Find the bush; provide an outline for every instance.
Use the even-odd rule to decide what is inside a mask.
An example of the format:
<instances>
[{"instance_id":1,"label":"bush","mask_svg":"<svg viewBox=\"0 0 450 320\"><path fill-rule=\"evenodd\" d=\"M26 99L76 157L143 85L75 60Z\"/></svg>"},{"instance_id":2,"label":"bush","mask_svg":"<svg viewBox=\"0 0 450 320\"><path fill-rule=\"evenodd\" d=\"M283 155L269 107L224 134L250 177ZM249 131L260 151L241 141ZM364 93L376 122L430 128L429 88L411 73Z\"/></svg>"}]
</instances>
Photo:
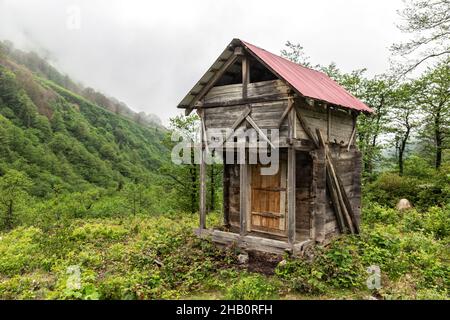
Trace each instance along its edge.
<instances>
[{"instance_id":1,"label":"bush","mask_svg":"<svg viewBox=\"0 0 450 320\"><path fill-rule=\"evenodd\" d=\"M39 247L37 242L43 235L40 229L33 227L19 227L8 233L4 234L0 234L0 274L12 275L16 275L26 271L28 271L39 265L41 258Z\"/></svg>"},{"instance_id":2,"label":"bush","mask_svg":"<svg viewBox=\"0 0 450 320\"><path fill-rule=\"evenodd\" d=\"M227 291L226 296L225 294L226 299L237 300L259 300L272 299L277 297L277 290L276 286L272 283L267 278L263 276L258 274L252 275L244 275L239 279L237 283L233 284Z\"/></svg>"},{"instance_id":3,"label":"bush","mask_svg":"<svg viewBox=\"0 0 450 320\"><path fill-rule=\"evenodd\" d=\"M278 265L275 271L277 276L284 280L286 280L289 288L299 293L314 294L321 294L325 292L327 288L327 286L324 280L324 273L314 268L313 264L301 259L296 260L288 259L284 265Z\"/></svg>"},{"instance_id":4,"label":"bush","mask_svg":"<svg viewBox=\"0 0 450 320\"><path fill-rule=\"evenodd\" d=\"M395 173L387 172L383 173L373 182L367 185L364 192L366 200L376 202L383 206L394 208L396 204L400 199L405 198L409 200L419 211L424 211L433 206L443 207L449 204L450 194L450 176L448 168L442 168L441 171L431 170L425 168L421 171L416 167L414 170L410 172L410 176L407 175L401 176Z\"/></svg>"}]
</instances>

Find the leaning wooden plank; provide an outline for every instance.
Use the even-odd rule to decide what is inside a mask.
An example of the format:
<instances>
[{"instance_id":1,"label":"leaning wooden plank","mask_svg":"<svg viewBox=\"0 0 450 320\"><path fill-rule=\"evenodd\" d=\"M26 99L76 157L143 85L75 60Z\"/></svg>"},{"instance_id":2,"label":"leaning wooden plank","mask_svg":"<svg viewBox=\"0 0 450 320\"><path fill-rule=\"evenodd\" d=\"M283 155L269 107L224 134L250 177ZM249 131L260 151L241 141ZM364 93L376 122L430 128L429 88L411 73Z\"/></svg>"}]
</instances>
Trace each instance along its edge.
<instances>
[{"instance_id":1,"label":"leaning wooden plank","mask_svg":"<svg viewBox=\"0 0 450 320\"><path fill-rule=\"evenodd\" d=\"M344 218L344 220L351 233L353 234L355 233L354 226L353 222L349 213L349 209L346 205L346 203L344 200L345 189L343 193L343 188L339 182L338 177L335 170L333 163L332 165L331 156L328 149L327 152L327 159L329 170L331 171L333 188L335 188L337 193L338 198L338 202L341 208Z\"/></svg>"},{"instance_id":2,"label":"leaning wooden plank","mask_svg":"<svg viewBox=\"0 0 450 320\"><path fill-rule=\"evenodd\" d=\"M315 147L315 148L319 148L319 145L311 130L304 120L300 112L300 109L296 107L295 106L296 111L296 115L300 123L300 124L310 140L312 141Z\"/></svg>"},{"instance_id":3,"label":"leaning wooden plank","mask_svg":"<svg viewBox=\"0 0 450 320\"><path fill-rule=\"evenodd\" d=\"M193 99L190 103L185 112L185 115L188 116L192 111L196 102L200 100L214 85L220 78L229 67L237 60L238 56L237 54L233 54L220 68L207 83L199 92Z\"/></svg>"},{"instance_id":4,"label":"leaning wooden plank","mask_svg":"<svg viewBox=\"0 0 450 320\"><path fill-rule=\"evenodd\" d=\"M333 208L335 213L337 223L341 232L342 233L346 233L347 229L345 225L344 220L339 203L337 193L333 186L330 170L328 170L328 164L327 166L327 171L326 175L328 191L329 191Z\"/></svg>"},{"instance_id":5,"label":"leaning wooden plank","mask_svg":"<svg viewBox=\"0 0 450 320\"><path fill-rule=\"evenodd\" d=\"M336 173L335 168L332 161L331 153L326 145L321 132L320 129L316 129L316 131L320 145L325 149L325 152L327 164L327 174L329 170L331 176L329 188L336 192L337 198L337 203L341 209L336 212L337 217L339 215L339 211L341 212L345 222L351 233L355 233L354 222L353 224L352 218L349 212L351 210L351 206L347 208L348 198L346 202L343 197L347 198L344 190Z\"/></svg>"},{"instance_id":6,"label":"leaning wooden plank","mask_svg":"<svg viewBox=\"0 0 450 320\"><path fill-rule=\"evenodd\" d=\"M343 200L349 214L355 230L359 235L360 231L360 230L357 219L353 211L353 209L346 193L342 182L339 176L338 177L339 187L340 187L342 195L343 195Z\"/></svg>"},{"instance_id":7,"label":"leaning wooden plank","mask_svg":"<svg viewBox=\"0 0 450 320\"><path fill-rule=\"evenodd\" d=\"M260 136L261 137L274 149L275 149L275 147L271 141L268 138L262 131L259 127L253 120L250 116L247 116L246 119L258 133Z\"/></svg>"},{"instance_id":8,"label":"leaning wooden plank","mask_svg":"<svg viewBox=\"0 0 450 320\"><path fill-rule=\"evenodd\" d=\"M327 171L327 186L330 192L335 213L337 220L341 227L341 231L345 232L344 222L346 222L346 226L352 231L352 225L351 221L348 221L348 213L346 213L346 209L344 204L340 195L340 190L328 147L326 145L320 129L316 129L317 134L320 146L325 150L326 165Z\"/></svg>"}]
</instances>

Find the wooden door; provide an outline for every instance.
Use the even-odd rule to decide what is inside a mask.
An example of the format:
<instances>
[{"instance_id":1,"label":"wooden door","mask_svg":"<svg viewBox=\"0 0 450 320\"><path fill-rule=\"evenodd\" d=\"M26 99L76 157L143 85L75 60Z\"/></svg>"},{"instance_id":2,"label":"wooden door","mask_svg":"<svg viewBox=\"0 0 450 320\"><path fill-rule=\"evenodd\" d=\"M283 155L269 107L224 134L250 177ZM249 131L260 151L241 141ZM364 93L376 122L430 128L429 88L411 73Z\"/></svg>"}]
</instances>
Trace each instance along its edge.
<instances>
[{"instance_id":1,"label":"wooden door","mask_svg":"<svg viewBox=\"0 0 450 320\"><path fill-rule=\"evenodd\" d=\"M286 166L282 162L277 174L273 175L261 175L260 169L263 165L251 165L251 230L266 232L276 234L285 234L286 230Z\"/></svg>"}]
</instances>

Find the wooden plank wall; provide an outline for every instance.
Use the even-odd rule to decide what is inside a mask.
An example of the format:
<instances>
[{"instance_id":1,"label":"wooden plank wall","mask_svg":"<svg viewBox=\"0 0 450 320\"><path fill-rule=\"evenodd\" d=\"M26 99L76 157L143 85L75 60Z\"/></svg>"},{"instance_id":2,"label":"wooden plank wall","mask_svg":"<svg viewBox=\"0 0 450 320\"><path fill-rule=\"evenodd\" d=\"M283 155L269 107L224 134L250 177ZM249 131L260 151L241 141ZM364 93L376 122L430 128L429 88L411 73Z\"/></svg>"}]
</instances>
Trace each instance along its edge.
<instances>
[{"instance_id":1,"label":"wooden plank wall","mask_svg":"<svg viewBox=\"0 0 450 320\"><path fill-rule=\"evenodd\" d=\"M312 160L310 156L307 152L297 152L296 157L296 231L300 239L306 239L310 237L311 221L311 214L313 207L311 190L312 176Z\"/></svg>"},{"instance_id":2,"label":"wooden plank wall","mask_svg":"<svg viewBox=\"0 0 450 320\"><path fill-rule=\"evenodd\" d=\"M349 112L334 108L329 111L322 106L315 105L311 106L305 103L302 98L296 99L296 103L301 106L299 109L304 120L308 125L312 132L316 132L316 128L318 128L325 133L329 133L330 143L347 144L348 141L352 133L353 127L353 117ZM297 138L302 139L308 139L308 137L301 125L297 122ZM328 118L330 122L328 127Z\"/></svg>"},{"instance_id":3,"label":"wooden plank wall","mask_svg":"<svg viewBox=\"0 0 450 320\"><path fill-rule=\"evenodd\" d=\"M253 83L249 83L247 87L247 98L258 98L262 97L263 98L278 95L288 94L290 88L284 84L281 80L272 80L268 81L265 81ZM231 102L230 101L242 99L243 88L243 84L231 84L233 85L228 85L213 87L207 94L203 99L203 103Z\"/></svg>"},{"instance_id":4,"label":"wooden plank wall","mask_svg":"<svg viewBox=\"0 0 450 320\"><path fill-rule=\"evenodd\" d=\"M287 100L281 100L281 101L254 103L250 105L252 109L250 116L261 129L278 129L278 122L287 106ZM206 130L207 129L222 129L231 128L234 122L243 112L246 105L236 105L234 106L230 106L210 108L204 108ZM288 129L287 121L280 126L280 137L287 137Z\"/></svg>"}]
</instances>

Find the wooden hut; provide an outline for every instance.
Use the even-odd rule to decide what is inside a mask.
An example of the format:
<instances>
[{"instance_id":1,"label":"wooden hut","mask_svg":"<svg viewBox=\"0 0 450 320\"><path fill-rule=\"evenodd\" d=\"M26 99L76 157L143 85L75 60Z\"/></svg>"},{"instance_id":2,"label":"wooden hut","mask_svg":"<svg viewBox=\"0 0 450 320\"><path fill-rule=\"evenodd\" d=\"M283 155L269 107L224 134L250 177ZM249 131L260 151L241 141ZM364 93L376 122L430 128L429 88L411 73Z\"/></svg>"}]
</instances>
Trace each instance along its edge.
<instances>
[{"instance_id":1,"label":"wooden hut","mask_svg":"<svg viewBox=\"0 0 450 320\"><path fill-rule=\"evenodd\" d=\"M203 141L200 169L200 220L199 235L211 237L213 241L221 245L234 244L244 249L276 253L288 252L300 255L308 245L315 243L325 244L335 235L343 233L359 233L361 205L361 154L355 146L356 120L359 113L372 113L371 109L353 96L325 74L299 65L239 39L233 39L219 57L177 107L185 109L187 116L195 109L201 118L203 132L215 128L254 128L259 134L259 139L268 139L263 129L279 129L279 141L278 147L280 163L278 172L273 175L260 175L260 164L240 163L224 163L223 178L223 228L214 230L206 228L206 205L205 158L207 146ZM202 133L202 141L207 139Z\"/></svg>"}]
</instances>

